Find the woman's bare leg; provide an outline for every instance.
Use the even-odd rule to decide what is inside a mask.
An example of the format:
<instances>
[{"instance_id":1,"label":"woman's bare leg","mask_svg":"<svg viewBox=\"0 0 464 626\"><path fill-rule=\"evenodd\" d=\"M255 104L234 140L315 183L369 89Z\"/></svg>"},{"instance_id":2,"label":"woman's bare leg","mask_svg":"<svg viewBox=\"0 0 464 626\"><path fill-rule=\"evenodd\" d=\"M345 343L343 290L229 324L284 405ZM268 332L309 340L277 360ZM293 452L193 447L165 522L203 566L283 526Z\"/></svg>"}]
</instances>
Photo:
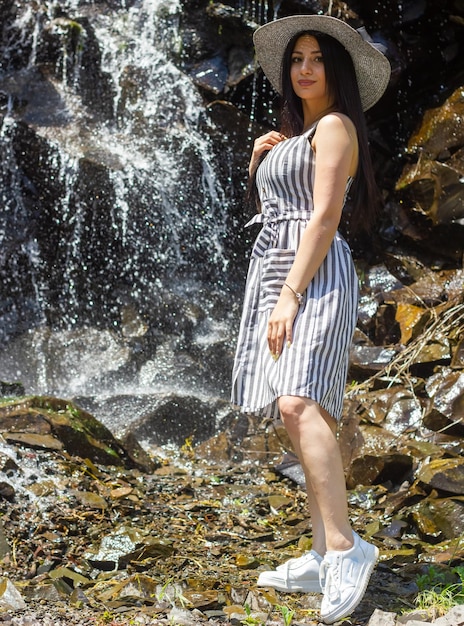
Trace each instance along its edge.
<instances>
[{"instance_id":1,"label":"woman's bare leg","mask_svg":"<svg viewBox=\"0 0 464 626\"><path fill-rule=\"evenodd\" d=\"M309 399L295 396L281 396L279 400L279 408L284 425L305 473L308 496L308 502L312 521L313 535L313 547L319 554L324 555L326 550L346 550L353 546L353 536L351 527L349 522L345 481L341 455L336 435L336 424L334 419L315 402Z\"/></svg>"}]
</instances>

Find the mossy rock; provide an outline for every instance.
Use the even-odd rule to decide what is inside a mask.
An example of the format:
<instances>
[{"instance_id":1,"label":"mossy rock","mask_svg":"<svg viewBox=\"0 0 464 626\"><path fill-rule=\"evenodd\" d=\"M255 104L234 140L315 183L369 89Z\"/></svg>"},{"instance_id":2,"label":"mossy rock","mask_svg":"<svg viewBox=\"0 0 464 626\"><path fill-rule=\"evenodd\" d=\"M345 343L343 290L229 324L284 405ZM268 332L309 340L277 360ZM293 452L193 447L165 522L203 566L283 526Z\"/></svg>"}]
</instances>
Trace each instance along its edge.
<instances>
[{"instance_id":1,"label":"mossy rock","mask_svg":"<svg viewBox=\"0 0 464 626\"><path fill-rule=\"evenodd\" d=\"M71 402L63 399L45 396L25 396L0 400L0 432L8 441L20 444L51 449L63 449L71 455L89 459L93 462L108 465L136 467L146 470L153 470L153 465L141 448L134 453L133 444L130 452L112 435L111 431L89 413L79 408ZM49 446L50 437L61 443L59 447Z\"/></svg>"}]
</instances>

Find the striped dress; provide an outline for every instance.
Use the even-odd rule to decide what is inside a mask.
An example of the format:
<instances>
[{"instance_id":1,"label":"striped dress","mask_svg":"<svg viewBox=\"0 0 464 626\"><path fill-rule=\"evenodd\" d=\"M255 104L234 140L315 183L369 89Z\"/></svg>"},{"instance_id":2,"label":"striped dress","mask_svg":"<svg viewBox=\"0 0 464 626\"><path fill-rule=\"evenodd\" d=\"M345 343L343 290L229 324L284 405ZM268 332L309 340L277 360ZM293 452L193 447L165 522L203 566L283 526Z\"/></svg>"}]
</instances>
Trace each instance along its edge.
<instances>
[{"instance_id":1,"label":"striped dress","mask_svg":"<svg viewBox=\"0 0 464 626\"><path fill-rule=\"evenodd\" d=\"M261 223L262 227L255 241L251 254L232 378L232 403L248 413L260 413L276 419L279 415L276 399L283 395L290 395L311 398L337 420L341 418L350 346L357 319L358 293L358 281L348 244L337 231L326 257L308 287L294 322L293 344L288 348L285 344L278 360L274 361L268 348L267 337L268 321L293 262L304 230L310 220L313 209L312 191L314 182L315 158L311 143L316 127L315 125L303 134L280 142L269 151L259 167L256 178L262 210L247 225Z\"/></svg>"}]
</instances>

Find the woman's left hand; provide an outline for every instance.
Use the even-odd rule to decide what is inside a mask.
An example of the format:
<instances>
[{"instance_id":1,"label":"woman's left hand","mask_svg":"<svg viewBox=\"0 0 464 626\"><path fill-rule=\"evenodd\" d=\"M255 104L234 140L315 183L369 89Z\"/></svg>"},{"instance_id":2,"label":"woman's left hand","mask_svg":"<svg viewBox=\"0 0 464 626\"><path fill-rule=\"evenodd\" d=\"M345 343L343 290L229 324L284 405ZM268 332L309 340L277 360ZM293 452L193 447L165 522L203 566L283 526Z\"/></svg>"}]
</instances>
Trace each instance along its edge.
<instances>
[{"instance_id":1,"label":"woman's left hand","mask_svg":"<svg viewBox=\"0 0 464 626\"><path fill-rule=\"evenodd\" d=\"M269 319L267 336L269 349L273 358L277 360L282 352L285 339L289 347L293 339L293 324L299 308L299 304L291 290L283 288L278 301Z\"/></svg>"}]
</instances>

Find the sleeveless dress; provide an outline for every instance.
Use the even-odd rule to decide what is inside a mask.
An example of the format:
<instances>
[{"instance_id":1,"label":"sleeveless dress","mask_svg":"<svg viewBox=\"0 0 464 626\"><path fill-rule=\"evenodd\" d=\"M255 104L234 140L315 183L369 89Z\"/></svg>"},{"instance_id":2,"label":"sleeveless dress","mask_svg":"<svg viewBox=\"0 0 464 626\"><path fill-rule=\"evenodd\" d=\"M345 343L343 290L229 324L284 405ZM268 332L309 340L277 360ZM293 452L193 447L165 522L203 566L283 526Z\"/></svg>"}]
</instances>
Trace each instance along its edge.
<instances>
[{"instance_id":1,"label":"sleeveless dress","mask_svg":"<svg viewBox=\"0 0 464 626\"><path fill-rule=\"evenodd\" d=\"M240 407L244 413L259 413L274 418L280 417L276 400L283 394L311 398L337 420L341 420L351 342L357 319L358 295L358 280L348 244L337 231L326 257L303 295L303 300L294 322L293 343L289 348L285 342L279 359L275 362L269 351L267 340L267 325L289 271L293 263L301 238L313 211L313 195L315 155L310 142L316 129L316 124L303 134L280 142L269 151L257 170L256 180L262 211L245 226L260 223L262 227L254 243L250 260L232 377L232 403ZM351 183L349 178L345 198Z\"/></svg>"}]
</instances>

